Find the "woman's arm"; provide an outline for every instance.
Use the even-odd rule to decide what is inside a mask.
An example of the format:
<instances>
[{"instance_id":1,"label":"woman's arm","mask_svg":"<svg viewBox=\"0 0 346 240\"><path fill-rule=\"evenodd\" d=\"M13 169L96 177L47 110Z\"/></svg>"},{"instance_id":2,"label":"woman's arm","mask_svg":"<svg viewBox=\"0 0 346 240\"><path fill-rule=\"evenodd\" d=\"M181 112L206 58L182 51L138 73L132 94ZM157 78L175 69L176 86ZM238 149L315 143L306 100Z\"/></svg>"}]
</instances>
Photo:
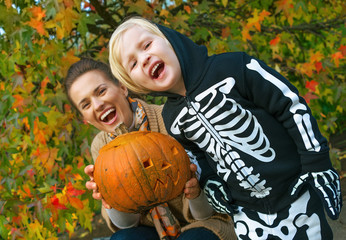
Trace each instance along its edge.
<instances>
[{"instance_id":1,"label":"woman's arm","mask_svg":"<svg viewBox=\"0 0 346 240\"><path fill-rule=\"evenodd\" d=\"M185 190L184 188L185 197L190 200L189 201L189 205L190 211L194 219L199 220L204 220L210 218L214 212L214 211L211 205L209 204L207 199L203 191L201 191L198 181L196 177L192 177L185 185ZM190 167L191 171L195 174L197 170L197 166L195 164L191 164Z\"/></svg>"}]
</instances>

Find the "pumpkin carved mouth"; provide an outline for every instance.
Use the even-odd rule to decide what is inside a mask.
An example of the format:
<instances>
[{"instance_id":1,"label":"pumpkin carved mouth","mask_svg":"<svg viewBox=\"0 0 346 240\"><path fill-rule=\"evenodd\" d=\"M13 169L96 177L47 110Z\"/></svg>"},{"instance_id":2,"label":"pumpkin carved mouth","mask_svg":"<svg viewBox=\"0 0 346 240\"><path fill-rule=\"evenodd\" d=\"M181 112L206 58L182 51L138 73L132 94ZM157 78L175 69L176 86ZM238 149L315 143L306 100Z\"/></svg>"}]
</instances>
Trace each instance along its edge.
<instances>
[{"instance_id":1,"label":"pumpkin carved mouth","mask_svg":"<svg viewBox=\"0 0 346 240\"><path fill-rule=\"evenodd\" d=\"M154 206L175 198L182 193L186 182L190 179L191 175L189 167L190 161L183 147L172 137L160 133L148 132L134 132L121 135L117 137L99 151L99 155L95 163L94 178L104 199L111 207L124 212L137 212L148 209Z\"/></svg>"}]
</instances>

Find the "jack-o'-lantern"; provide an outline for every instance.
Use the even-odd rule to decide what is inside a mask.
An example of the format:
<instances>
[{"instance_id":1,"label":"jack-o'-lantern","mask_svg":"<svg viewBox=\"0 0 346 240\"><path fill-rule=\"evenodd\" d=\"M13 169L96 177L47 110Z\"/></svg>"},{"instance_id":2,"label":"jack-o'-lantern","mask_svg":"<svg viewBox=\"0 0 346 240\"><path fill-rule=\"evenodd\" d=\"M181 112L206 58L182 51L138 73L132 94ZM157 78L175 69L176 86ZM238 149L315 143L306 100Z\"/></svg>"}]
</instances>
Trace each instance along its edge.
<instances>
[{"instance_id":1,"label":"jack-o'-lantern","mask_svg":"<svg viewBox=\"0 0 346 240\"><path fill-rule=\"evenodd\" d=\"M147 131L139 131L121 135L117 137L109 143L100 149L98 157L95 162L94 179L98 186L100 192L105 200L111 207L124 212L137 212L152 208L152 207L175 198L179 195L183 193L184 185L191 178L191 173L189 168L190 162L188 157L184 149L174 138L160 133Z\"/></svg>"}]
</instances>

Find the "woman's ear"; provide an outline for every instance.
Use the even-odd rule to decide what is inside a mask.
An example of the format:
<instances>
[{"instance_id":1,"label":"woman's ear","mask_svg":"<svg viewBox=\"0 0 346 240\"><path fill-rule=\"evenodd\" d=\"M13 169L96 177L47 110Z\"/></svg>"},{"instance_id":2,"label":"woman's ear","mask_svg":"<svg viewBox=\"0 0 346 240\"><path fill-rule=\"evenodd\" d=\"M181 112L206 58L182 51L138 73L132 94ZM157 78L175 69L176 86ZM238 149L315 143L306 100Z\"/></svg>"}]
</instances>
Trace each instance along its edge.
<instances>
[{"instance_id":1,"label":"woman's ear","mask_svg":"<svg viewBox=\"0 0 346 240\"><path fill-rule=\"evenodd\" d=\"M128 90L126 86L119 82L119 89L120 87L126 97L128 97Z\"/></svg>"}]
</instances>

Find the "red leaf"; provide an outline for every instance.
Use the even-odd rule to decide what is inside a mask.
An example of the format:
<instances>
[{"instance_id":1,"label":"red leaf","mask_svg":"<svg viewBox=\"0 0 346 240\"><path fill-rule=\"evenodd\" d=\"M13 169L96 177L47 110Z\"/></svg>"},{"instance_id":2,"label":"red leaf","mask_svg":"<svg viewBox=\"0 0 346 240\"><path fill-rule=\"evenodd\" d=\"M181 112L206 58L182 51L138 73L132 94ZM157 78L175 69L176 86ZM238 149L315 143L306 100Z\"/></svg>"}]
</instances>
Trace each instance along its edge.
<instances>
[{"instance_id":1,"label":"red leaf","mask_svg":"<svg viewBox=\"0 0 346 240\"><path fill-rule=\"evenodd\" d=\"M311 99L316 99L319 97L317 96L311 92L307 92L309 93L306 93L305 97L304 95L303 97L307 103L308 104L309 104Z\"/></svg>"},{"instance_id":2,"label":"red leaf","mask_svg":"<svg viewBox=\"0 0 346 240\"><path fill-rule=\"evenodd\" d=\"M76 189L73 187L71 182L69 182L67 186L67 194L70 196L77 196L81 195L86 191L84 190L80 190Z\"/></svg>"},{"instance_id":3,"label":"red leaf","mask_svg":"<svg viewBox=\"0 0 346 240\"><path fill-rule=\"evenodd\" d=\"M338 50L340 50L343 56L345 56L346 54L346 45L341 45Z\"/></svg>"},{"instance_id":4,"label":"red leaf","mask_svg":"<svg viewBox=\"0 0 346 240\"><path fill-rule=\"evenodd\" d=\"M55 196L54 195L51 199L51 202L53 206L57 209L69 209L64 205L59 203L59 199Z\"/></svg>"},{"instance_id":5,"label":"red leaf","mask_svg":"<svg viewBox=\"0 0 346 240\"><path fill-rule=\"evenodd\" d=\"M311 81L307 81L305 87L310 90L314 92L316 91L316 87L318 84L316 81L312 80Z\"/></svg>"},{"instance_id":6,"label":"red leaf","mask_svg":"<svg viewBox=\"0 0 346 240\"><path fill-rule=\"evenodd\" d=\"M268 43L273 46L277 45L280 41L280 36L278 35L277 34L276 38L273 39Z\"/></svg>"},{"instance_id":7,"label":"red leaf","mask_svg":"<svg viewBox=\"0 0 346 240\"><path fill-rule=\"evenodd\" d=\"M317 62L316 61L315 66L317 73L318 73L322 70L323 70L322 62Z\"/></svg>"}]
</instances>

